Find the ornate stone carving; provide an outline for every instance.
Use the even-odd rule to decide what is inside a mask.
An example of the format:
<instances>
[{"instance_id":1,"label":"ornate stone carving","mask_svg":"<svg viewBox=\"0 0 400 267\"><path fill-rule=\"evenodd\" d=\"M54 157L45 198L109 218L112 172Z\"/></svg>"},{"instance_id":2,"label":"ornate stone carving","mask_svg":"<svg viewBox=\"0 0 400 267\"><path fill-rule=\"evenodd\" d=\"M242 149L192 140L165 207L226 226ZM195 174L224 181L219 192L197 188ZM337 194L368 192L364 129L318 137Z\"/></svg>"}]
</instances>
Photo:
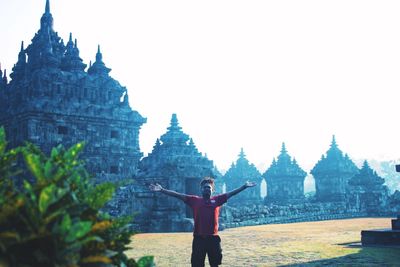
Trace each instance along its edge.
<instances>
[{"instance_id":1,"label":"ornate stone carving","mask_svg":"<svg viewBox=\"0 0 400 267\"><path fill-rule=\"evenodd\" d=\"M267 191L266 202L275 202L282 203L295 202L304 200L304 181L306 176L306 172L300 168L295 159L292 160L285 147L285 143L283 143L281 151L277 161L274 159L270 167L266 171L262 176L265 177L267 184Z\"/></svg>"},{"instance_id":2,"label":"ornate stone carving","mask_svg":"<svg viewBox=\"0 0 400 267\"><path fill-rule=\"evenodd\" d=\"M325 156L323 155L311 171L311 174L315 177L316 191L316 198L320 201L344 201L349 179L359 172L358 169L348 156L347 154L343 155L343 153L338 147L336 143L335 136L333 136L331 145Z\"/></svg>"}]
</instances>

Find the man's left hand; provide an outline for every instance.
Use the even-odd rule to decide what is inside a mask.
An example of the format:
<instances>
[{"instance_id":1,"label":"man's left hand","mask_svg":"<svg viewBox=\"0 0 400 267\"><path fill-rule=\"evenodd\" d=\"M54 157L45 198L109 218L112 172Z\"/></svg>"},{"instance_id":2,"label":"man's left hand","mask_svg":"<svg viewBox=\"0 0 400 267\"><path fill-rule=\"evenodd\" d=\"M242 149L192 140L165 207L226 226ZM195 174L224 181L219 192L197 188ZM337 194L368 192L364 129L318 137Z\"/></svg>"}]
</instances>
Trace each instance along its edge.
<instances>
[{"instance_id":1,"label":"man's left hand","mask_svg":"<svg viewBox=\"0 0 400 267\"><path fill-rule=\"evenodd\" d=\"M256 186L256 183L254 182L250 182L248 181L243 185L247 188Z\"/></svg>"}]
</instances>

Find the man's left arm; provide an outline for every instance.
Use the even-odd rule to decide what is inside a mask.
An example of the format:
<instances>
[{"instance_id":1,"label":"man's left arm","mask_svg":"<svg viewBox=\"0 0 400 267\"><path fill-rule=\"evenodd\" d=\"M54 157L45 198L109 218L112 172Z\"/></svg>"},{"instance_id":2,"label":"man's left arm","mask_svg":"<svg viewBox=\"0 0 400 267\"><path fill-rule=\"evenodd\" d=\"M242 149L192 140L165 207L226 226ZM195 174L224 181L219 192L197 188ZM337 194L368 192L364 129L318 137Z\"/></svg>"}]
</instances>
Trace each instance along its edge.
<instances>
[{"instance_id":1,"label":"man's left arm","mask_svg":"<svg viewBox=\"0 0 400 267\"><path fill-rule=\"evenodd\" d=\"M256 186L256 183L247 181L245 184L240 187L233 190L225 194L227 194L227 199L228 199L233 196L239 193L247 188Z\"/></svg>"}]
</instances>

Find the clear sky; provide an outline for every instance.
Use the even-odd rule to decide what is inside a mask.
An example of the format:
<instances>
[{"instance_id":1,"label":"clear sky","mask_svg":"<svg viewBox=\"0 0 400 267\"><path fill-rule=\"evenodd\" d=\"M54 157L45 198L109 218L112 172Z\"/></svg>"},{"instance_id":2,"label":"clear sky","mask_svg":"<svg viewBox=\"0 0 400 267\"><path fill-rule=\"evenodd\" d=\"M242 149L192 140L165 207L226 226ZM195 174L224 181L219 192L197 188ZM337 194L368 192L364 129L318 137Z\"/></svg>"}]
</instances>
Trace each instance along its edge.
<instances>
[{"instance_id":1,"label":"clear sky","mask_svg":"<svg viewBox=\"0 0 400 267\"><path fill-rule=\"evenodd\" d=\"M340 149L354 159L400 159L400 1L350 1L313 1L245 1L225 0L179 1L83 0L51 0L51 12L54 18L54 29L67 41L70 31L77 40L81 56L86 64L95 58L97 44L100 44L105 64L112 69L111 76L128 88L131 106L149 120L140 131L141 150L146 154L150 152L157 138L166 132L172 113L177 113L182 130L193 138L198 149L214 161L219 169L226 170L237 157L242 146L249 160L263 172L280 152L281 143L285 142L289 154L295 157L301 167L308 172L327 150L334 133ZM0 60L2 68L9 72L16 61L21 41L28 45L39 28L40 18L44 11L45 0L0 0Z\"/></svg>"}]
</instances>

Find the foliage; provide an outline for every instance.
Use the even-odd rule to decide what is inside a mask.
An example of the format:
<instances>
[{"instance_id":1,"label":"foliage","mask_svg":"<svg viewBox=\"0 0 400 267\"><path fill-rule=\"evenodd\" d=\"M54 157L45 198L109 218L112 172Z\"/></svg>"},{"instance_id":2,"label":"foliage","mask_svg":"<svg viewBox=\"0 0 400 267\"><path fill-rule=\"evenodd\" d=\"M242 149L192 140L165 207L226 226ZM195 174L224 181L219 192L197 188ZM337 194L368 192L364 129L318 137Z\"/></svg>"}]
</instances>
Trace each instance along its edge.
<instances>
[{"instance_id":1,"label":"foliage","mask_svg":"<svg viewBox=\"0 0 400 267\"><path fill-rule=\"evenodd\" d=\"M130 238L133 232L126 227L131 218L112 218L100 209L112 198L116 186L109 183L94 185L90 183L89 176L78 156L84 145L79 143L66 150L61 146L53 148L49 157L43 154L38 148L31 144L8 150L4 130L0 127L0 263L12 266L130 266L153 266L153 257L144 257L136 261L128 258L124 252L130 242ZM21 186L17 186L12 182L16 179L22 181ZM17 164L19 155L24 159Z\"/></svg>"}]
</instances>

